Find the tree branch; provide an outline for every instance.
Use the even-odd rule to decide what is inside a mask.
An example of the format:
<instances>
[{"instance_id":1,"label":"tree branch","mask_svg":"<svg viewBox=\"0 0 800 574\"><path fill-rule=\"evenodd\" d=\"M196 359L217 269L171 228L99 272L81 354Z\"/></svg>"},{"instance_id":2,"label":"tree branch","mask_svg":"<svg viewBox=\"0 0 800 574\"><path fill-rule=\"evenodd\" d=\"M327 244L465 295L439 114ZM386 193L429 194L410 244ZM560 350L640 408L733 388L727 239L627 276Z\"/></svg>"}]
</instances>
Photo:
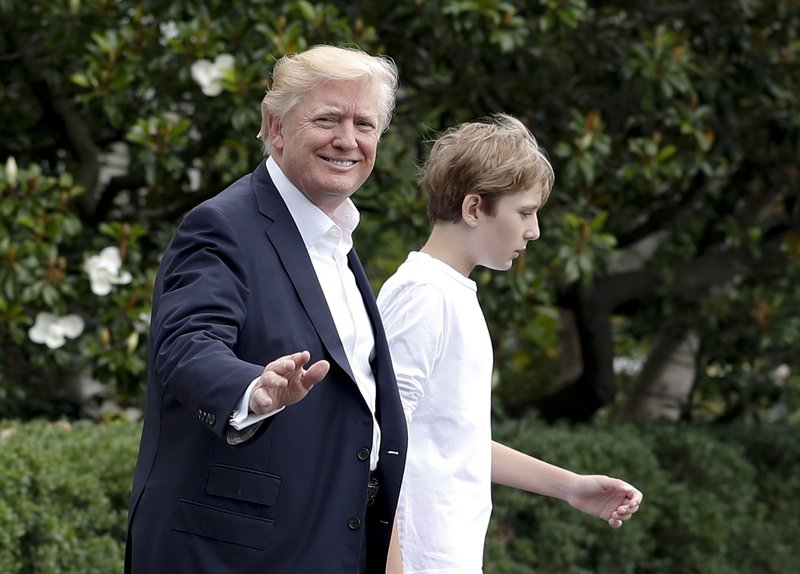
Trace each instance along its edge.
<instances>
[{"instance_id":1,"label":"tree branch","mask_svg":"<svg viewBox=\"0 0 800 574\"><path fill-rule=\"evenodd\" d=\"M670 227L673 222L682 220L707 191L707 178L704 173L699 172L690 180L686 192L680 195L676 201L651 213L645 221L636 227L615 234L618 246L624 248L660 230Z\"/></svg>"},{"instance_id":2,"label":"tree branch","mask_svg":"<svg viewBox=\"0 0 800 574\"><path fill-rule=\"evenodd\" d=\"M53 89L42 71L46 68L35 57L30 46L25 46L19 51L20 61L27 76L32 92L41 106L47 124L57 128L77 159L76 182L89 191L94 190L99 172L98 151L88 126L73 107L67 98ZM12 37L11 44L16 44L16 38Z\"/></svg>"}]
</instances>

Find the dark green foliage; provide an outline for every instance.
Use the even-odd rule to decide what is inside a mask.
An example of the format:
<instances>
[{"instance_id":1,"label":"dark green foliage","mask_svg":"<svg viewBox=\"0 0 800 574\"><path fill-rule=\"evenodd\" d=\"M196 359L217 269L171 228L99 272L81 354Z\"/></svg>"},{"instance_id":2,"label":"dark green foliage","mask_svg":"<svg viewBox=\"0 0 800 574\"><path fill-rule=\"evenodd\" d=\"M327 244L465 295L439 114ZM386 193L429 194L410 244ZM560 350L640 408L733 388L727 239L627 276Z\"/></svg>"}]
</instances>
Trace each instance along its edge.
<instances>
[{"instance_id":1,"label":"dark green foliage","mask_svg":"<svg viewBox=\"0 0 800 574\"><path fill-rule=\"evenodd\" d=\"M796 426L780 425L758 427L706 428L666 425L549 427L533 418L496 424L495 438L550 462L584 473L603 473L628 479L646 494L641 511L620 530L611 529L602 521L582 514L562 502L503 487L495 488L495 507L486 549L485 570L487 574L782 574L793 571L799 557L795 544L800 536L800 448ZM121 571L128 499L141 425L119 421L101 424L80 423L6 422L0 426L0 571L4 574L105 574Z\"/></svg>"},{"instance_id":2,"label":"dark green foliage","mask_svg":"<svg viewBox=\"0 0 800 574\"><path fill-rule=\"evenodd\" d=\"M498 424L494 438L545 460L584 473L602 473L627 479L645 493L645 502L637 515L620 530L612 530L604 522L578 513L565 503L501 487L495 487L495 508L486 555L486 574L509 574L531 572L538 574L727 574L784 573L793 571L800 556L795 544L800 534L800 447L795 426L783 425L756 427L709 428L667 425L548 427L534 419Z\"/></svg>"},{"instance_id":3,"label":"dark green foliage","mask_svg":"<svg viewBox=\"0 0 800 574\"><path fill-rule=\"evenodd\" d=\"M696 420L791 418L798 408L796 343L800 333L800 211L797 160L800 150L800 4L793 0L717 3L550 0L477 1L451 0L358 1L85 0L65 2L0 0L0 341L8 351L0 365L0 414L11 417L88 415L80 397L58 395L50 380L98 381L104 399L135 407L141 397L150 288L159 256L182 213L249 171L261 158L259 106L275 59L317 43L352 45L394 58L402 84L395 117L382 142L373 176L354 198L364 216L355 241L375 289L427 235L426 200L414 173L438 130L500 110L522 118L549 152L556 172L556 188L541 213L542 237L508 273L474 273L496 347L497 395L509 411L524 412L578 377L576 369L561 371L566 354L558 334L567 311L592 320L582 331L583 392L563 410L577 411L582 398L599 395L582 416L594 415L600 405L618 413L631 383L612 374L614 356L648 356L653 339L666 322L697 334L702 343L690 405ZM83 265L85 258L113 245L133 279L101 297L90 291ZM28 330L39 313L76 314L87 323L83 334L53 351L29 339ZM207 93L191 72L194 64L228 54L236 64L222 73L216 94ZM774 384L775 369L788 372Z\"/></svg>"},{"instance_id":4,"label":"dark green foliage","mask_svg":"<svg viewBox=\"0 0 800 574\"><path fill-rule=\"evenodd\" d=\"M40 421L24 423L6 421L0 430L0 571L4 574L108 574L122 571L128 500L141 427L127 422L116 422L97 425L86 422L71 424L66 422L48 423Z\"/></svg>"}]
</instances>

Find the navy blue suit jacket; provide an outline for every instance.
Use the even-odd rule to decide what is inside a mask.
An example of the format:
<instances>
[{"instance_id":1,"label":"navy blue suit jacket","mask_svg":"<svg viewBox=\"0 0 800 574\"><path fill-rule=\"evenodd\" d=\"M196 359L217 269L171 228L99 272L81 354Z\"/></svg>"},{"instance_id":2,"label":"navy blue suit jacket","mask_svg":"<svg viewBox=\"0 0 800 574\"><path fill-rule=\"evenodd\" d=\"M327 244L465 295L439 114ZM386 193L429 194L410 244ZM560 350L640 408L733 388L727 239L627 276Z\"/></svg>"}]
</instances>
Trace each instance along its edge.
<instances>
[{"instance_id":1,"label":"navy blue suit jacket","mask_svg":"<svg viewBox=\"0 0 800 574\"><path fill-rule=\"evenodd\" d=\"M377 417L383 435L376 474L380 484L376 503L368 508L366 502L373 423L371 414L356 385L329 310L298 229L262 162L256 170L187 214L163 256L154 290L145 420L130 502L126 571L136 574L226 573L345 574L383 572L405 460L407 441L405 421L383 330L370 286L354 251L348 258L374 329L375 351L372 366L377 386ZM326 358L332 365L329 374L302 400L265 421L251 439L234 446L226 439L227 421L249 383L276 357L307 349L313 362Z\"/></svg>"}]
</instances>

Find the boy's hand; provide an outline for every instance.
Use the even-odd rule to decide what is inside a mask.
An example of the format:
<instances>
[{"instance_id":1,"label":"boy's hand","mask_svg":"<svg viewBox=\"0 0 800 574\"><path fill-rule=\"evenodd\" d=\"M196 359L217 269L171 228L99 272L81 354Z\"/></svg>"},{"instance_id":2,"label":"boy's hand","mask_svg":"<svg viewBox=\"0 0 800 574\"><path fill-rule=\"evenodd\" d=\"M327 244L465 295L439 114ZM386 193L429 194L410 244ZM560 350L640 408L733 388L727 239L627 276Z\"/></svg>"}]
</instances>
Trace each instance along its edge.
<instances>
[{"instance_id":1,"label":"boy's hand","mask_svg":"<svg viewBox=\"0 0 800 574\"><path fill-rule=\"evenodd\" d=\"M644 495L633 486L621 480L602 475L584 475L577 478L570 489L567 500L570 505L579 510L607 521L612 528L619 528L637 511Z\"/></svg>"}]
</instances>

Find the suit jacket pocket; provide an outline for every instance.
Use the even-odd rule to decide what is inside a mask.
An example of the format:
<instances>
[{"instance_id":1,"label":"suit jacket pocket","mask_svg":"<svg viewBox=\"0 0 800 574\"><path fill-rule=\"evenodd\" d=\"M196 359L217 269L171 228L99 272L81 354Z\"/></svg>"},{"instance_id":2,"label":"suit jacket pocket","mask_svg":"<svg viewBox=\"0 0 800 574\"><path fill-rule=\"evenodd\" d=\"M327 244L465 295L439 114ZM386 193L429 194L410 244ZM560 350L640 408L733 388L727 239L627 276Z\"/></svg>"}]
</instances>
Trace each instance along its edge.
<instances>
[{"instance_id":1,"label":"suit jacket pocket","mask_svg":"<svg viewBox=\"0 0 800 574\"><path fill-rule=\"evenodd\" d=\"M252 470L217 464L211 467L206 487L206 494L267 506L274 504L278 497L281 485L281 478L274 475Z\"/></svg>"},{"instance_id":2,"label":"suit jacket pocket","mask_svg":"<svg viewBox=\"0 0 800 574\"><path fill-rule=\"evenodd\" d=\"M180 531L260 550L266 549L270 541L274 525L274 521L232 512L186 500L179 499L174 520L172 526L174 530Z\"/></svg>"}]
</instances>

